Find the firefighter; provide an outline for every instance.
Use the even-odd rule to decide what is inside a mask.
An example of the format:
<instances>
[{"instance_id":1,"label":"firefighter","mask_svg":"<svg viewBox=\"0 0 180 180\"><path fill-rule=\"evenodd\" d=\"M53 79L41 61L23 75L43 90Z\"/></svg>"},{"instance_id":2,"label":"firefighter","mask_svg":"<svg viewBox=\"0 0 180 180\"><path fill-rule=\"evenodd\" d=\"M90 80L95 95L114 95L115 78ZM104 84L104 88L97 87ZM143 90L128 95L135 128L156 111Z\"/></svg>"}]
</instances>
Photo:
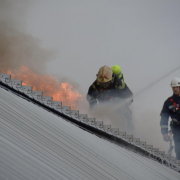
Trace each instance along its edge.
<instances>
[{"instance_id":1,"label":"firefighter","mask_svg":"<svg viewBox=\"0 0 180 180\"><path fill-rule=\"evenodd\" d=\"M126 113L128 117L128 119L132 119L132 113L130 109L129 110L129 105L132 103L133 99L133 94L124 81L123 75L121 72L121 68L117 65L112 66L111 68L105 65L99 69L97 76L97 78L89 88L87 96L88 103L89 101L90 108L92 108L97 105L98 101L100 104L104 102L115 102L116 100L116 103L126 101Z\"/></svg>"},{"instance_id":2,"label":"firefighter","mask_svg":"<svg viewBox=\"0 0 180 180\"><path fill-rule=\"evenodd\" d=\"M173 136L175 147L176 159L180 160L180 106L180 78L175 78L171 80L171 86L173 93L173 95L167 99L164 103L162 110L160 114L161 118L160 122L161 128L161 132L163 136L164 141L166 141L166 142L170 141L170 136L168 133L168 121L170 116L171 118L170 126L173 134Z\"/></svg>"}]
</instances>

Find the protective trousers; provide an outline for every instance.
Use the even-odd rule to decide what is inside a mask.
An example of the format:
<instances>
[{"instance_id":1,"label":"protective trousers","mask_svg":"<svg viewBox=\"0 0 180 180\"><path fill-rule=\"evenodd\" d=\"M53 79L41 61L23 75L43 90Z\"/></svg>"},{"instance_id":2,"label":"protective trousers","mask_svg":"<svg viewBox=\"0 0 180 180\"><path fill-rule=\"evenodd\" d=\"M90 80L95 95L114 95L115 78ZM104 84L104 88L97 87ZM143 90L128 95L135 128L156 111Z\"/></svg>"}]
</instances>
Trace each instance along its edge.
<instances>
[{"instance_id":1,"label":"protective trousers","mask_svg":"<svg viewBox=\"0 0 180 180\"><path fill-rule=\"evenodd\" d=\"M172 128L173 136L175 147L176 159L179 160L180 160L180 125Z\"/></svg>"}]
</instances>

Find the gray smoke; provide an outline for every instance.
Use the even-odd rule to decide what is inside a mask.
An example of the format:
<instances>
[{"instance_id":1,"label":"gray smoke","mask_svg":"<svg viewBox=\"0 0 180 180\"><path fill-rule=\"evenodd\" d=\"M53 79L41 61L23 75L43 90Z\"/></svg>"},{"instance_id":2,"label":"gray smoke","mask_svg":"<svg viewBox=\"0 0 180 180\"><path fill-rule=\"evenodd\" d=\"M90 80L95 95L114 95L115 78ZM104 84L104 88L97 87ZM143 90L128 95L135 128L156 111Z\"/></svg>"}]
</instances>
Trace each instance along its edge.
<instances>
[{"instance_id":1,"label":"gray smoke","mask_svg":"<svg viewBox=\"0 0 180 180\"><path fill-rule=\"evenodd\" d=\"M127 100L122 102L122 100L120 99L112 99L112 102L110 102L98 103L95 107L91 109L91 107L87 112L89 117L96 118L97 121L104 121L102 122L106 125L111 125L112 128L119 128L120 131L125 131L132 134L134 130L132 126L133 126L132 121L129 121L129 117L131 117L131 110L130 112L126 102L132 99L125 99ZM87 107L84 101L84 107ZM81 109L82 111L82 106ZM84 109L83 110L84 112Z\"/></svg>"},{"instance_id":2,"label":"gray smoke","mask_svg":"<svg viewBox=\"0 0 180 180\"><path fill-rule=\"evenodd\" d=\"M26 11L29 5L29 1L17 0L0 0L0 71L5 73L8 70L16 70L23 66L28 66L33 72L44 73L46 70L46 64L49 60L53 58L54 54L53 50L48 50L41 47L41 42L29 34L25 32L25 23Z\"/></svg>"},{"instance_id":3,"label":"gray smoke","mask_svg":"<svg viewBox=\"0 0 180 180\"><path fill-rule=\"evenodd\" d=\"M34 90L42 91L45 95L52 96L58 93L62 83L67 82L73 86L72 91L76 92L78 88L78 84L67 77L60 77L56 75L49 75L47 72L48 69L47 64L49 62L56 56L54 51L50 49L46 49L42 47L40 40L36 39L31 35L27 33L25 29L26 19L26 12L30 6L30 1L16 0L0 0L0 73L11 74L13 78L21 80L27 85L33 86ZM79 99L77 99L75 103L78 103Z\"/></svg>"}]
</instances>

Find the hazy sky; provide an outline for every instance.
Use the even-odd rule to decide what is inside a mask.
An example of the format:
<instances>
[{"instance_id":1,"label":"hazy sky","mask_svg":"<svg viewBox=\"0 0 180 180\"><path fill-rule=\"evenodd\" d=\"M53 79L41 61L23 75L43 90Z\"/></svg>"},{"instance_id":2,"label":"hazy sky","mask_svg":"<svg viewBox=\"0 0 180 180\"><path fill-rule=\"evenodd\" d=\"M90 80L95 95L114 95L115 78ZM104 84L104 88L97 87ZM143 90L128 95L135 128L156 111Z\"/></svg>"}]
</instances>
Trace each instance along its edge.
<instances>
[{"instance_id":1,"label":"hazy sky","mask_svg":"<svg viewBox=\"0 0 180 180\"><path fill-rule=\"evenodd\" d=\"M25 16L25 30L30 34L41 41L42 46L49 49L53 49L56 53L56 57L47 63L48 72L59 76L68 77L79 84L81 93L86 94L91 83L95 80L97 71L101 66L106 65L111 66L116 64L120 65L124 75L125 81L133 92L135 94L148 86L174 69L180 66L180 20L180 1L178 0L89 0L31 0ZM137 134L144 137L152 142L157 146L161 143L165 147L160 133L159 116L163 103L172 93L170 86L170 80L175 77L180 77L180 68L147 90L135 97L132 108L134 112L134 121L136 124Z\"/></svg>"},{"instance_id":2,"label":"hazy sky","mask_svg":"<svg viewBox=\"0 0 180 180\"><path fill-rule=\"evenodd\" d=\"M180 13L180 0L156 0L152 1L140 0L114 0L110 1L104 0L68 0L64 1L54 0L36 0L32 7L29 9L27 19L27 30L36 37L41 39L44 47L56 49L57 54L57 58L51 61L48 67L50 72L58 73L70 77L79 83L83 91L87 91L88 87L95 78L95 75L100 67L106 64L110 66L116 64L120 65L124 74L125 80L130 87L134 92L138 92L141 88L146 86L173 69L180 65L179 57L180 41L180 25L179 21Z\"/></svg>"}]
</instances>

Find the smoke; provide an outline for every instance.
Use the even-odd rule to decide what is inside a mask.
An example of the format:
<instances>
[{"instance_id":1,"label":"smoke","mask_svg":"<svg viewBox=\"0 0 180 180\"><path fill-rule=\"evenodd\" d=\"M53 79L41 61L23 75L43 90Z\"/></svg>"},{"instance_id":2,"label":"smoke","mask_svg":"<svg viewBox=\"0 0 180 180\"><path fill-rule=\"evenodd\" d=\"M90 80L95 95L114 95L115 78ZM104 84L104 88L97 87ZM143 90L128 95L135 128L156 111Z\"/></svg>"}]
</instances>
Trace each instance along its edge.
<instances>
[{"instance_id":1,"label":"smoke","mask_svg":"<svg viewBox=\"0 0 180 180\"><path fill-rule=\"evenodd\" d=\"M31 35L27 33L25 29L26 25L26 12L30 7L30 1L16 0L0 0L0 73L10 74L11 78L15 79L22 80L23 85L28 85L33 86L33 90L42 91L44 95L48 96L52 96L54 100L61 100L66 105L72 105L74 109L76 103L82 99L81 96L77 90L79 88L78 84L67 77L60 77L57 75L49 75L47 72L48 69L47 64L57 56L54 50L42 48L41 41L35 38ZM62 87L62 83L68 83L65 88ZM69 99L73 93L76 97Z\"/></svg>"},{"instance_id":2,"label":"smoke","mask_svg":"<svg viewBox=\"0 0 180 180\"><path fill-rule=\"evenodd\" d=\"M51 50L43 49L39 40L35 39L32 35L26 33L24 29L25 23L25 19L22 17L25 17L25 11L27 10L29 3L28 1L18 0L0 0L0 5L1 3L0 10L0 71L5 72L8 70L15 70L19 69L23 65L28 67L35 72L42 73L46 72L46 64L50 59L54 57L55 53Z\"/></svg>"},{"instance_id":3,"label":"smoke","mask_svg":"<svg viewBox=\"0 0 180 180\"><path fill-rule=\"evenodd\" d=\"M112 99L112 102L110 102L98 103L94 108L90 108L88 112L88 116L96 118L97 121L104 121L102 122L106 125L111 125L112 128L119 128L120 131L127 131L125 132L130 133L131 135L134 130L134 126L132 120L132 112L128 106L127 107L127 103L132 99L130 98L131 99L126 99L126 101L122 101L121 99Z\"/></svg>"}]
</instances>

